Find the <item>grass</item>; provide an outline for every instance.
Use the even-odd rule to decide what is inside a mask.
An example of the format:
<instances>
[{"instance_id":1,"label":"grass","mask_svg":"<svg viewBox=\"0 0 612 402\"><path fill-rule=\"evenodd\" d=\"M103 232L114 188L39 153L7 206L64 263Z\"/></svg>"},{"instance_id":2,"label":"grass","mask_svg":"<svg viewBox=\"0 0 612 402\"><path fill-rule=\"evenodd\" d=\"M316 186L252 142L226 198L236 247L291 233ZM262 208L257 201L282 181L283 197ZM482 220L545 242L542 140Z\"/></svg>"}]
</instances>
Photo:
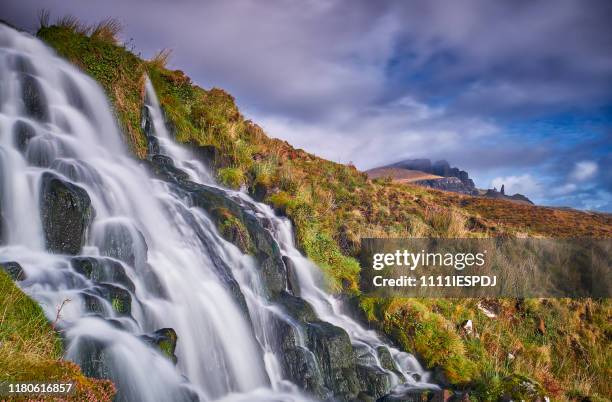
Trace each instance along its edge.
<instances>
[{"instance_id":1,"label":"grass","mask_svg":"<svg viewBox=\"0 0 612 402\"><path fill-rule=\"evenodd\" d=\"M540 207L443 192L407 184L395 183L383 177L372 180L353 166L334 163L293 147L284 141L268 137L260 127L243 117L231 95L219 88L204 89L197 86L181 71L166 68L170 52L162 51L150 60L144 60L104 36L96 37L70 18L58 26L43 26L38 35L102 84L109 96L126 135L126 141L138 157L144 157L146 143L139 124L145 71L151 79L172 132L178 141L206 151L213 159L212 164L219 181L232 188L244 187L256 198L268 203L291 219L295 226L297 246L324 270L331 291L356 296L371 325L382 330L406 350L416 353L428 367L438 367L448 381L458 387L469 387L480 400L494 400L504 394L521 398L518 385L530 383L558 400L607 398L612 394L608 380L612 375L610 364L610 303L606 300L494 300L500 312L496 319L487 318L477 307L478 299L410 299L380 300L360 296L357 286L360 268L357 260L361 239L367 237L443 237L460 238L510 236L611 238L612 234L612 215ZM231 217L220 212L217 222L221 233L237 242L248 243ZM473 320L478 337L465 335L460 324L468 319ZM540 321L544 323L545 332L539 333Z\"/></svg>"},{"instance_id":2,"label":"grass","mask_svg":"<svg viewBox=\"0 0 612 402\"><path fill-rule=\"evenodd\" d=\"M83 375L76 364L61 359L63 351L61 339L58 334L47 320L40 306L21 291L0 267L0 382L34 381L47 382L71 381L75 384L76 391L67 397L67 401L111 401L115 392L113 384L109 381L88 378Z\"/></svg>"}]
</instances>

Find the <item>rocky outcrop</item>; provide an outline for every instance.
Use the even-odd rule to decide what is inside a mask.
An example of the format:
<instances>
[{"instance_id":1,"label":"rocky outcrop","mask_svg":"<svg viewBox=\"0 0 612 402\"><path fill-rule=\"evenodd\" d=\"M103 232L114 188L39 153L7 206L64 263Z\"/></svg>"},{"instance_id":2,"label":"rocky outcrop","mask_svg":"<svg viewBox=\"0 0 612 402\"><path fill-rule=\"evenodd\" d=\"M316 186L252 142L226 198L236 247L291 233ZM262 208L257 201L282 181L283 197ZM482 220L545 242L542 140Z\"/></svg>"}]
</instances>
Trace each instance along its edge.
<instances>
[{"instance_id":1,"label":"rocky outcrop","mask_svg":"<svg viewBox=\"0 0 612 402\"><path fill-rule=\"evenodd\" d=\"M461 180L455 177L445 177L438 179L422 180L414 181L414 184L420 185L435 189L446 191L454 192L462 194L475 195L479 192L475 188L466 186Z\"/></svg>"},{"instance_id":2,"label":"rocky outcrop","mask_svg":"<svg viewBox=\"0 0 612 402\"><path fill-rule=\"evenodd\" d=\"M488 189L484 194L485 197L495 199L500 199L533 205L535 204L524 195L517 193L510 196L506 195L502 185L502 191L497 191L496 187L493 189Z\"/></svg>"},{"instance_id":3,"label":"rocky outcrop","mask_svg":"<svg viewBox=\"0 0 612 402\"><path fill-rule=\"evenodd\" d=\"M85 241L88 228L92 220L93 210L89 196L83 188L64 181L54 174L46 172L42 176L41 182L40 197L41 218L44 232L46 247L50 252L75 255L79 253Z\"/></svg>"},{"instance_id":4,"label":"rocky outcrop","mask_svg":"<svg viewBox=\"0 0 612 402\"><path fill-rule=\"evenodd\" d=\"M479 195L472 178L471 180L468 173L455 167L451 167L449 163L444 160L440 160L433 163L428 159L409 159L386 166L391 167L419 171L443 177L440 179L422 180L413 182L416 184L437 189L471 195Z\"/></svg>"}]
</instances>

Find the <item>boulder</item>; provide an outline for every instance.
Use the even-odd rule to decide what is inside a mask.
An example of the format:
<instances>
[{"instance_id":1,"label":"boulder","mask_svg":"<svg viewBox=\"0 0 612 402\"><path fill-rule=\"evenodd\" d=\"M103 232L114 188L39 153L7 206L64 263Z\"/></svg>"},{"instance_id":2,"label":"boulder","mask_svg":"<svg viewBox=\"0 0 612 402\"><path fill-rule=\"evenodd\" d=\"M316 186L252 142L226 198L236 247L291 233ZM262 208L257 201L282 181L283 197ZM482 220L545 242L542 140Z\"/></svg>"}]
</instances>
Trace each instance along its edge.
<instances>
[{"instance_id":1,"label":"boulder","mask_svg":"<svg viewBox=\"0 0 612 402\"><path fill-rule=\"evenodd\" d=\"M342 400L349 400L354 399L361 390L356 371L354 352L348 335L344 330L329 323L321 321L306 324L307 342L307 347L315 356L324 381L325 386L331 390L336 398Z\"/></svg>"},{"instance_id":2,"label":"boulder","mask_svg":"<svg viewBox=\"0 0 612 402\"><path fill-rule=\"evenodd\" d=\"M0 262L0 268L4 270L11 278L12 280L17 281L21 281L26 279L26 275L23 269L20 264L14 261L8 261L6 262Z\"/></svg>"},{"instance_id":3,"label":"boulder","mask_svg":"<svg viewBox=\"0 0 612 402\"><path fill-rule=\"evenodd\" d=\"M83 188L64 181L52 173L45 172L42 177L40 196L41 217L45 238L46 248L52 252L75 255L79 253L85 241L88 228L92 220L93 210L89 196Z\"/></svg>"},{"instance_id":4,"label":"boulder","mask_svg":"<svg viewBox=\"0 0 612 402\"><path fill-rule=\"evenodd\" d=\"M102 255L117 259L133 267L144 265L147 258L148 248L143 234L128 221L120 220L113 220L102 223L94 229L94 241L99 250Z\"/></svg>"},{"instance_id":5,"label":"boulder","mask_svg":"<svg viewBox=\"0 0 612 402\"><path fill-rule=\"evenodd\" d=\"M77 361L80 366L82 371L86 376L96 378L112 378L110 356L107 350L109 345L103 341L89 336L85 336L77 339L75 347L78 352L78 356Z\"/></svg>"},{"instance_id":6,"label":"boulder","mask_svg":"<svg viewBox=\"0 0 612 402\"><path fill-rule=\"evenodd\" d=\"M37 120L46 121L49 119L49 111L46 97L42 88L37 79L33 76L24 72L21 76L21 86L22 98L24 106L24 110L27 115Z\"/></svg>"},{"instance_id":7,"label":"boulder","mask_svg":"<svg viewBox=\"0 0 612 402\"><path fill-rule=\"evenodd\" d=\"M178 337L174 329L170 328L163 328L156 331L149 335L144 335L142 338L148 343L152 345L176 365L178 360L175 354L176 346Z\"/></svg>"},{"instance_id":8,"label":"boulder","mask_svg":"<svg viewBox=\"0 0 612 402\"><path fill-rule=\"evenodd\" d=\"M81 295L83 302L83 309L88 312L94 314L103 316L105 312L104 304L102 299L99 295L92 294L88 291L83 291Z\"/></svg>"},{"instance_id":9,"label":"boulder","mask_svg":"<svg viewBox=\"0 0 612 402\"><path fill-rule=\"evenodd\" d=\"M135 285L127 275L123 266L117 261L109 259L100 259L92 257L76 257L71 259L71 265L74 270L91 280L98 283L102 283L104 282L118 284L133 292L135 291Z\"/></svg>"},{"instance_id":10,"label":"boulder","mask_svg":"<svg viewBox=\"0 0 612 402\"><path fill-rule=\"evenodd\" d=\"M380 363L383 368L390 371L398 371L398 368L387 346L377 346L376 350L378 357Z\"/></svg>"},{"instance_id":11,"label":"boulder","mask_svg":"<svg viewBox=\"0 0 612 402\"><path fill-rule=\"evenodd\" d=\"M131 305L132 299L130 293L126 289L107 283L103 283L98 286L98 290L99 294L103 297L110 303L113 310L118 314L123 316L127 316L131 314Z\"/></svg>"},{"instance_id":12,"label":"boulder","mask_svg":"<svg viewBox=\"0 0 612 402\"><path fill-rule=\"evenodd\" d=\"M28 145L31 139L36 136L36 132L33 126L26 122L22 120L18 120L13 127L13 141L14 145L21 153L25 153Z\"/></svg>"},{"instance_id":13,"label":"boulder","mask_svg":"<svg viewBox=\"0 0 612 402\"><path fill-rule=\"evenodd\" d=\"M279 317L275 317L272 322L274 329L273 333L277 334L276 344L275 346L276 350L282 370L286 378L297 385L300 389L320 400L329 400L332 396L331 391L325 386L323 378L320 371L317 366L317 362L313 353L307 349L301 346L296 338L295 328L287 322L283 320ZM292 310L287 310L289 315ZM300 307L299 310L305 310Z\"/></svg>"},{"instance_id":14,"label":"boulder","mask_svg":"<svg viewBox=\"0 0 612 402\"><path fill-rule=\"evenodd\" d=\"M366 394L375 398L379 398L387 394L391 388L391 379L389 373L386 372L377 367L358 364L356 368L357 377L360 383L365 390Z\"/></svg>"}]
</instances>

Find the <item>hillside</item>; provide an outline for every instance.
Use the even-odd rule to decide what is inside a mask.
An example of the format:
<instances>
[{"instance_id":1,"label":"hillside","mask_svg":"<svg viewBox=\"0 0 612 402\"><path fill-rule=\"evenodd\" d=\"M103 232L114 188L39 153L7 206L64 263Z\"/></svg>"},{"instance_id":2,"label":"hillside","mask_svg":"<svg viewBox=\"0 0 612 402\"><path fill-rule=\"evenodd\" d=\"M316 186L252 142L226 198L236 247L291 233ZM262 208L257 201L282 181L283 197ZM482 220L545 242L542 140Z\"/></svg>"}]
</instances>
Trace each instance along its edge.
<instances>
[{"instance_id":1,"label":"hillside","mask_svg":"<svg viewBox=\"0 0 612 402\"><path fill-rule=\"evenodd\" d=\"M381 179L390 178L394 181L400 183L408 183L423 180L439 179L443 177L417 170L398 168L388 168L382 167L380 168L375 168L367 171L368 177L373 180L376 179Z\"/></svg>"},{"instance_id":2,"label":"hillside","mask_svg":"<svg viewBox=\"0 0 612 402\"><path fill-rule=\"evenodd\" d=\"M68 401L111 401L114 393L114 386L110 381L87 378L81 372L78 366L71 362L60 360L63 352L60 337L47 320L38 304L27 296L13 283L11 279L23 279L21 270L13 263L9 268L0 266L0 304L2 311L0 318L0 379L4 382L32 381L49 382L72 382L76 390L64 399ZM52 396L42 400L56 400Z\"/></svg>"},{"instance_id":3,"label":"hillside","mask_svg":"<svg viewBox=\"0 0 612 402\"><path fill-rule=\"evenodd\" d=\"M145 158L148 141L140 124L146 73L150 78L177 141L193 146L212 167L221 183L234 188L244 187L255 198L266 202L291 219L295 226L297 242L302 251L323 269L328 279L330 289L348 299L372 326L383 331L401 347L416 354L429 367L435 370L438 380L466 390L484 400L492 400L506 393L521 398L524 384L539 384L547 394L559 399L589 398L602 400L612 394L609 382L612 357L609 349L611 306L609 300L512 300L490 301L497 313L495 318L489 318L479 309L477 300L382 300L360 297L357 285L359 272L358 257L361 239L367 237L476 237L525 235L548 237L612 237L612 215L520 205L507 201L464 196L398 183L382 178L371 180L353 166L330 162L266 135L261 128L241 115L231 95L220 89L203 89L193 84L183 72L166 69L167 52L145 61L116 42L112 25L90 33L74 20L65 19L57 26L43 26L37 34L62 55L98 81L107 92L125 134L126 142L137 157ZM459 324L471 318L480 337L465 335Z\"/></svg>"}]
</instances>

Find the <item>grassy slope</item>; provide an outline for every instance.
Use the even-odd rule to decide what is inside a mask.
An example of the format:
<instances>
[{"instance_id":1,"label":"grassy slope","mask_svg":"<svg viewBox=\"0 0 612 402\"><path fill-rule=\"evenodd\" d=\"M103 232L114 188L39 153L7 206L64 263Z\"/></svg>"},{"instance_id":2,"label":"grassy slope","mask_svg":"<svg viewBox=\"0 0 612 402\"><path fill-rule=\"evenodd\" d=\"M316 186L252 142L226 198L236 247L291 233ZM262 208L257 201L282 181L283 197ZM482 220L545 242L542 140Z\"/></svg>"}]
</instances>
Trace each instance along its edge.
<instances>
[{"instance_id":1,"label":"grassy slope","mask_svg":"<svg viewBox=\"0 0 612 402\"><path fill-rule=\"evenodd\" d=\"M61 340L47 320L38 304L26 296L18 287L14 285L11 279L0 267L0 382L34 381L47 382L56 382L69 381L75 383L76 391L66 399L70 401L111 401L114 393L114 387L110 381L86 378L80 371L79 367L73 363L61 360L62 352Z\"/></svg>"},{"instance_id":2,"label":"grassy slope","mask_svg":"<svg viewBox=\"0 0 612 402\"><path fill-rule=\"evenodd\" d=\"M480 237L506 235L609 238L612 234L612 218L607 215L520 205L510 202L461 196L382 180L371 181L353 167L330 162L292 147L286 142L270 138L255 124L243 118L230 95L220 89L205 90L194 85L183 72L166 70L162 58L145 62L111 40L85 36L70 27L50 27L39 30L39 36L102 84L112 101L120 121L127 130L127 142L139 157L145 154L146 144L137 120L143 100L142 72L148 73L179 141L193 145L212 155L219 180L231 187L246 186L253 195L266 201L291 218L295 225L299 247L326 272L332 291L356 295L359 266L355 259L361 237ZM476 307L477 300L382 300L359 297L360 304L372 325L384 331L405 349L417 353L429 367L439 366L451 383L479 388L478 395L485 399L500 395L511 382L503 380L513 373L524 374L540 382L549 394L561 399L583 395L608 396L612 393L607 379L611 377L609 341L611 337L609 301L528 300L521 304L511 300L499 301L500 315L495 319L485 318ZM460 322L473 318L479 338L462 334ZM509 360L508 352L517 357Z\"/></svg>"}]
</instances>

